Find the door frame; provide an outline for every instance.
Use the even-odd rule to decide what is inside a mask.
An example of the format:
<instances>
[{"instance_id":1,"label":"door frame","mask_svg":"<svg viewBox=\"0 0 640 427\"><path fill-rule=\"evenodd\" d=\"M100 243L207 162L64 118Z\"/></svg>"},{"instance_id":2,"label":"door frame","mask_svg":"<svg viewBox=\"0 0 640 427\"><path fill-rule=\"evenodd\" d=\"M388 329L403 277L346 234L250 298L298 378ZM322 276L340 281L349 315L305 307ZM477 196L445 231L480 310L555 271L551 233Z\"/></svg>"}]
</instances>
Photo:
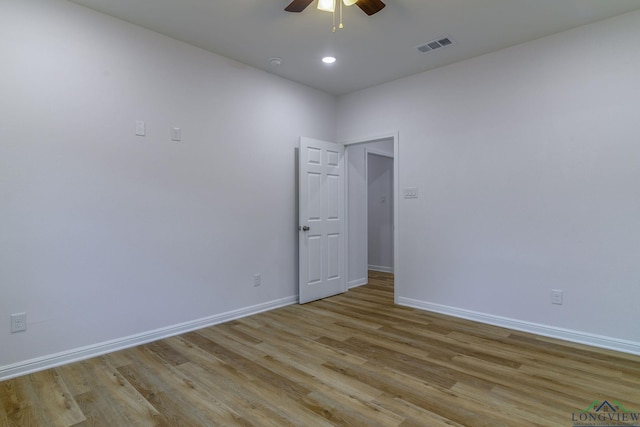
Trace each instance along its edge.
<instances>
[{"instance_id":1,"label":"door frame","mask_svg":"<svg viewBox=\"0 0 640 427\"><path fill-rule=\"evenodd\" d=\"M345 146L345 166L348 165L348 159L349 153L347 148L352 145L377 142L383 140L393 140L393 187L394 191L393 210L393 233L394 255L394 301L397 305L401 287L399 252L399 209L400 191L399 166L400 162L399 131L367 137L353 139L338 142ZM346 243L346 267L348 275L349 259L349 248L351 244L349 237L349 224L347 220L345 237ZM348 200L349 196L348 189L348 173L345 173L345 218L348 218Z\"/></svg>"}]
</instances>

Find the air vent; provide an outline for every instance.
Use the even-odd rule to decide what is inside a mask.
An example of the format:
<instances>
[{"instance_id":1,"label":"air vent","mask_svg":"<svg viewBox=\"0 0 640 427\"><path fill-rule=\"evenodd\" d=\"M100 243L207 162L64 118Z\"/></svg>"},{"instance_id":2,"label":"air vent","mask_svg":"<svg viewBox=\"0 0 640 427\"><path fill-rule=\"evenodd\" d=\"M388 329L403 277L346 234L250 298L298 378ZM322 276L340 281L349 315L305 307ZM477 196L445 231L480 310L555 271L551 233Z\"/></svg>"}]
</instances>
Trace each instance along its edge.
<instances>
[{"instance_id":1,"label":"air vent","mask_svg":"<svg viewBox=\"0 0 640 427\"><path fill-rule=\"evenodd\" d=\"M439 39L428 42L422 45L416 47L417 50L422 53L427 53L432 51L438 49L452 45L453 41L448 37L444 37Z\"/></svg>"}]
</instances>

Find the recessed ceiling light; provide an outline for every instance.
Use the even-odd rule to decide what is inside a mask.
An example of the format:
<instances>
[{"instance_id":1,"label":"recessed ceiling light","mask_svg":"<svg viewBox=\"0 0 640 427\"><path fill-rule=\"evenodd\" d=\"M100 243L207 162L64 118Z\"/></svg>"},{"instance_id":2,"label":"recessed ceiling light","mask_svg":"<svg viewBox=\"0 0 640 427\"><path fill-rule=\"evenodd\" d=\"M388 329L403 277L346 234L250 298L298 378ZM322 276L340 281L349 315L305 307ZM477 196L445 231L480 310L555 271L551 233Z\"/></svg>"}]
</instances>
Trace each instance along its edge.
<instances>
[{"instance_id":1,"label":"recessed ceiling light","mask_svg":"<svg viewBox=\"0 0 640 427\"><path fill-rule=\"evenodd\" d=\"M336 58L334 57L329 56L322 58L322 61L326 64L332 64L336 62Z\"/></svg>"},{"instance_id":2,"label":"recessed ceiling light","mask_svg":"<svg viewBox=\"0 0 640 427\"><path fill-rule=\"evenodd\" d=\"M282 63L282 59L277 57L275 57L269 59L269 62L272 67L277 67L281 65Z\"/></svg>"}]
</instances>

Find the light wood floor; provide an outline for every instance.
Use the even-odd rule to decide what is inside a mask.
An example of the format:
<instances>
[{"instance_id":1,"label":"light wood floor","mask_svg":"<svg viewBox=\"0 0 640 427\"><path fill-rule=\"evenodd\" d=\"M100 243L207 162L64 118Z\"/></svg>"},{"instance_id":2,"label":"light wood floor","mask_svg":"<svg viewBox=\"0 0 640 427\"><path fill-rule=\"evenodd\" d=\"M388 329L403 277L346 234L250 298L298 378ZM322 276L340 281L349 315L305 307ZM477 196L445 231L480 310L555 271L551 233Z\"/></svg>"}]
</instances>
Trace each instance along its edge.
<instances>
[{"instance_id":1,"label":"light wood floor","mask_svg":"<svg viewBox=\"0 0 640 427\"><path fill-rule=\"evenodd\" d=\"M358 426L573 426L571 414L585 409L595 400L619 401L628 410L640 411L640 358L544 338L393 305L393 276L372 272L369 284L335 297L301 306L295 305L123 351L0 383L0 426L293 426L353 425Z\"/></svg>"}]
</instances>

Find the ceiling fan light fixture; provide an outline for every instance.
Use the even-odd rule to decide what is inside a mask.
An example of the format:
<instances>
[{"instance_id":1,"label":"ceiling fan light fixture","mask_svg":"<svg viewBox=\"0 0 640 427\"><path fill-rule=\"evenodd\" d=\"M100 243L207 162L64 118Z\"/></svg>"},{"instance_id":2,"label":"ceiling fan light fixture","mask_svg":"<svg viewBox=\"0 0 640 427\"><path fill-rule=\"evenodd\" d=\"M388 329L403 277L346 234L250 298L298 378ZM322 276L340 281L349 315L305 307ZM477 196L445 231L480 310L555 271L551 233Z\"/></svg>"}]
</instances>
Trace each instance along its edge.
<instances>
[{"instance_id":1,"label":"ceiling fan light fixture","mask_svg":"<svg viewBox=\"0 0 640 427\"><path fill-rule=\"evenodd\" d=\"M385 7L385 3L381 0L318 0L317 9L334 13L335 12L338 1L341 7L343 5L350 6L355 4L365 13L370 16L377 13ZM290 4L285 7L284 11L298 13L303 11L315 1L313 0L292 0Z\"/></svg>"},{"instance_id":2,"label":"ceiling fan light fixture","mask_svg":"<svg viewBox=\"0 0 640 427\"><path fill-rule=\"evenodd\" d=\"M334 12L335 10L335 0L318 0L318 3L317 8L320 10L328 12Z\"/></svg>"}]
</instances>

